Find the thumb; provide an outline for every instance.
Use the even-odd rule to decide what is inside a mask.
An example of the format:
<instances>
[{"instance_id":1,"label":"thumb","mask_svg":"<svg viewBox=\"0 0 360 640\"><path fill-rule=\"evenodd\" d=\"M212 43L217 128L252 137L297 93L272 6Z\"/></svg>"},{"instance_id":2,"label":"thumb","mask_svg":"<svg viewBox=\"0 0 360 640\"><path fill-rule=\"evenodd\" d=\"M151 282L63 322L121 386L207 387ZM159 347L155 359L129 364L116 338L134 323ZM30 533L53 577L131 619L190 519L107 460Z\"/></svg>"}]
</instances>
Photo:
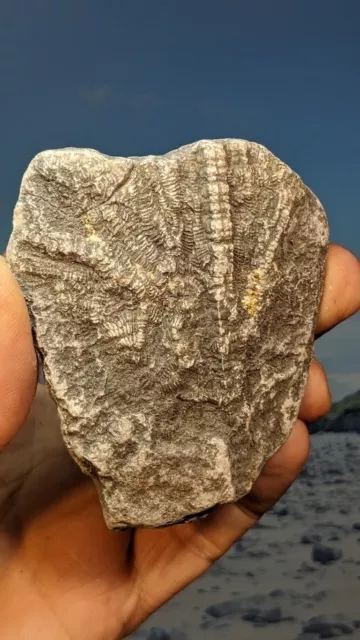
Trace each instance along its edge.
<instances>
[{"instance_id":1,"label":"thumb","mask_svg":"<svg viewBox=\"0 0 360 640\"><path fill-rule=\"evenodd\" d=\"M33 344L31 326L26 304L19 286L11 272L4 258L0 255L0 450L10 441L25 421L31 406L35 394L37 382L37 360Z\"/></svg>"}]
</instances>

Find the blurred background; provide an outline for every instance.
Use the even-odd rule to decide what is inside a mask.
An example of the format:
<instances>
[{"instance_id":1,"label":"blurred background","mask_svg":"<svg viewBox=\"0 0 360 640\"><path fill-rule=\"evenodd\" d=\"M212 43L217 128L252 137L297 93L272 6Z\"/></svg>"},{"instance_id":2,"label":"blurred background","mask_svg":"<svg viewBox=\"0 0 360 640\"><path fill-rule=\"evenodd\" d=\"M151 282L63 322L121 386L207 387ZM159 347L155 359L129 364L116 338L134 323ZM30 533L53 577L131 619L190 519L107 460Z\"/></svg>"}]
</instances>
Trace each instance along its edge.
<instances>
[{"instance_id":1,"label":"blurred background","mask_svg":"<svg viewBox=\"0 0 360 640\"><path fill-rule=\"evenodd\" d=\"M357 0L305 0L298 2L257 0L247 4L233 0L133 0L129 2L100 0L0 0L0 77L2 98L0 102L0 173L2 180L0 195L0 251L4 251L11 230L12 214L23 173L33 156L41 150L67 146L91 147L111 155L161 154L180 145L204 138L233 137L249 139L262 143L297 171L322 202L328 214L332 240L359 254L360 214L359 166L360 162L360 5ZM360 370L356 351L351 347L360 337L359 319L355 317L319 342L318 355L326 366L335 401L360 387Z\"/></svg>"},{"instance_id":2,"label":"blurred background","mask_svg":"<svg viewBox=\"0 0 360 640\"><path fill-rule=\"evenodd\" d=\"M303 0L299 3L282 0L242 2L234 0L101 0L0 0L0 72L1 90L0 113L0 251L4 252L11 231L12 215L22 176L32 157L41 150L69 146L94 148L112 156L159 154L202 138L241 137L262 143L294 169L321 200L328 215L332 241L344 245L360 257L360 125L360 3L356 0ZM360 374L359 353L360 319L358 314L317 342L316 354L326 367L334 401L350 396L335 406L329 418L321 423L319 430L360 432ZM247 624L244 640L256 638L294 638L261 624ZM207 637L239 638L239 628L218 628L207 627ZM359 575L350 580L340 569L335 581L345 580L345 587L360 595ZM186 631L155 631L151 640L181 637ZM314 630L304 628L302 638L339 637L334 635L311 635ZM337 449L344 447L356 453L357 441L347 446L343 439ZM199 617L197 631L188 637L201 638ZM360 637L358 627L352 626L353 637ZM333 611L335 602L331 598L326 606ZM330 427L340 417L342 427ZM333 631L341 635L339 625ZM344 456L337 465L344 465Z\"/></svg>"}]
</instances>

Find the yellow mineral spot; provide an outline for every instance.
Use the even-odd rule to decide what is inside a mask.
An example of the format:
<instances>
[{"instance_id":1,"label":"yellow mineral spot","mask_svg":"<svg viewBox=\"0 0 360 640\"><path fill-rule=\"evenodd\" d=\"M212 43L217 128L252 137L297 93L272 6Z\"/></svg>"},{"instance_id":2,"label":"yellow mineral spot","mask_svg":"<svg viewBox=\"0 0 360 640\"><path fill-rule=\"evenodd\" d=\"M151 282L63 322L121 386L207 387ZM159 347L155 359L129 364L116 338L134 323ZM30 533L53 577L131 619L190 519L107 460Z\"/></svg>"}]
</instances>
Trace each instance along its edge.
<instances>
[{"instance_id":1,"label":"yellow mineral spot","mask_svg":"<svg viewBox=\"0 0 360 640\"><path fill-rule=\"evenodd\" d=\"M95 230L87 213L82 219L82 223L84 227L87 237L88 241L93 242L99 241L100 239Z\"/></svg>"},{"instance_id":2,"label":"yellow mineral spot","mask_svg":"<svg viewBox=\"0 0 360 640\"><path fill-rule=\"evenodd\" d=\"M251 317L255 316L261 307L261 302L264 290L265 280L265 270L263 267L259 267L249 274L245 294L242 300L242 305L248 312Z\"/></svg>"}]
</instances>

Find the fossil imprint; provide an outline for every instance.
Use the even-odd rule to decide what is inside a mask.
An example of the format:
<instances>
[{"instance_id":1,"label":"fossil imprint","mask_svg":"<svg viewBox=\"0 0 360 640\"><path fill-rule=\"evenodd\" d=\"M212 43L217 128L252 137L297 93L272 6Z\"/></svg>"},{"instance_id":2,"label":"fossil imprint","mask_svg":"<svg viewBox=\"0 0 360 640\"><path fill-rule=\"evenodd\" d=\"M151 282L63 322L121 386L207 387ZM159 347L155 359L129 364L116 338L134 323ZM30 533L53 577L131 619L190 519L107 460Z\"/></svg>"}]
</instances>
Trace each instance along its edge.
<instances>
[{"instance_id":1,"label":"fossil imprint","mask_svg":"<svg viewBox=\"0 0 360 640\"><path fill-rule=\"evenodd\" d=\"M63 437L72 456L96 484L107 524L111 529L132 526L162 526L204 515L217 504L237 500L249 491L265 463L286 440L297 416L313 352L314 329L323 285L329 228L321 203L288 166L259 144L235 139L203 140L159 156L125 158L110 157L93 150L70 148L42 152L32 160L23 178L6 255L10 268L19 282L30 313L36 346L42 358L46 383L57 405Z\"/></svg>"}]
</instances>

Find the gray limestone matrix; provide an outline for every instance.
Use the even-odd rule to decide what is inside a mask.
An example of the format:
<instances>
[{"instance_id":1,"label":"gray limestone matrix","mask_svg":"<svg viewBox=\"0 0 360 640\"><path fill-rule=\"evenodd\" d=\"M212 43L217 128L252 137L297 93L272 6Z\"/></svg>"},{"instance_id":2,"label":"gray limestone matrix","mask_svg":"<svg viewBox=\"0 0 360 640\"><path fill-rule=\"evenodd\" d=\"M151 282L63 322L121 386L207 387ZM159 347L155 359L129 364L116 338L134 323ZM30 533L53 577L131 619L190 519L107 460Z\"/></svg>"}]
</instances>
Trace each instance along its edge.
<instances>
[{"instance_id":1,"label":"gray limestone matrix","mask_svg":"<svg viewBox=\"0 0 360 640\"><path fill-rule=\"evenodd\" d=\"M110 157L93 150L70 148L42 152L32 160L23 178L7 251L7 260L21 288L30 312L36 346L42 357L46 383L58 408L64 440L72 456L97 485L106 523L111 529L132 526L162 526L207 514L217 504L237 500L249 491L265 463L287 439L298 412L312 356L315 324L323 285L328 239L327 219L319 201L292 170L261 145L237 139L201 140L160 156Z\"/></svg>"}]
</instances>

